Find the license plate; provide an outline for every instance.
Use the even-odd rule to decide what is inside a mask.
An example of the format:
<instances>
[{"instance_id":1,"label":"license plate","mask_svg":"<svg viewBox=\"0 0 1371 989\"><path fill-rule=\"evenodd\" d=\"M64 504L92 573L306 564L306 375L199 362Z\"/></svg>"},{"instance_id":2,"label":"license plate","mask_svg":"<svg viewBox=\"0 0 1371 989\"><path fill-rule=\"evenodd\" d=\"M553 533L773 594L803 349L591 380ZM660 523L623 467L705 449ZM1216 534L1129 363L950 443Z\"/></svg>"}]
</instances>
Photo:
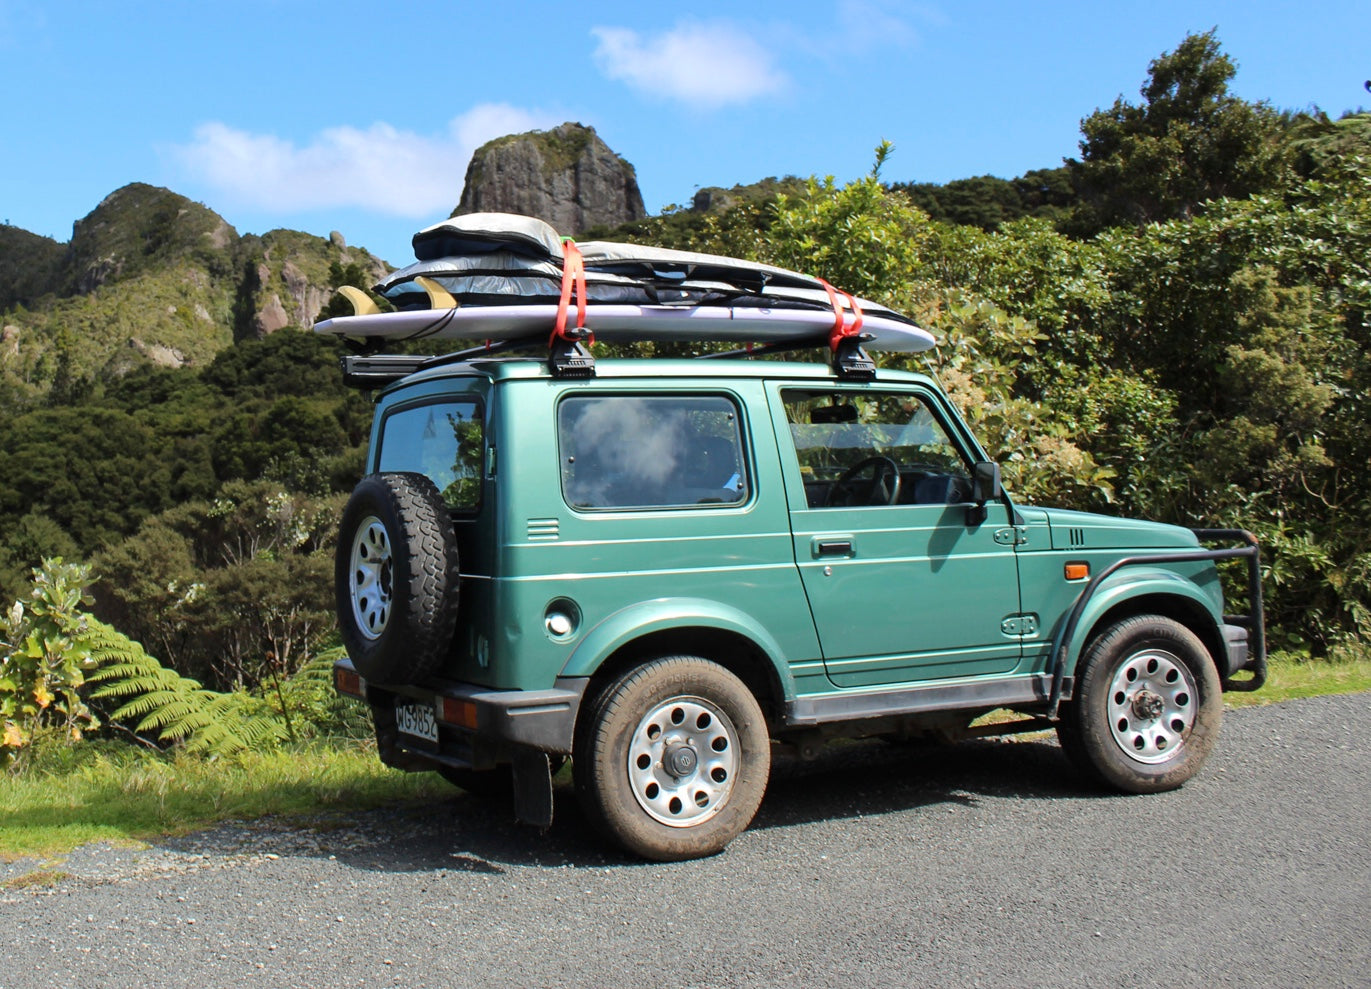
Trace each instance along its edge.
<instances>
[{"instance_id":1,"label":"license plate","mask_svg":"<svg viewBox=\"0 0 1371 989\"><path fill-rule=\"evenodd\" d=\"M438 727L434 711L431 706L419 704L396 704L396 726L401 733L437 743L438 739Z\"/></svg>"}]
</instances>

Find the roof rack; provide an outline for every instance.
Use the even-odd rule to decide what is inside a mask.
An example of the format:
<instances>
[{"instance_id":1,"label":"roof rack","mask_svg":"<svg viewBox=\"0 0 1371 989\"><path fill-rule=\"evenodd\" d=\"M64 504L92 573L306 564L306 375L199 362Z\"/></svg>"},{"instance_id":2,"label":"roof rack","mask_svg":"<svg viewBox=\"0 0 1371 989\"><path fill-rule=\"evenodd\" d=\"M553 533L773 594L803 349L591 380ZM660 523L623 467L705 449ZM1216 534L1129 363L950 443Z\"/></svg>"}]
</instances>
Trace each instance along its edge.
<instances>
[{"instance_id":1,"label":"roof rack","mask_svg":"<svg viewBox=\"0 0 1371 989\"><path fill-rule=\"evenodd\" d=\"M535 351L540 339L527 338L519 340L507 340L439 355L369 354L343 355L339 360L345 385L363 390L374 390L393 383L419 371L464 362L483 357L507 356L522 350ZM547 363L554 377L581 378L594 377L595 359L580 340L564 340L555 338L548 349ZM836 375L847 380L874 380L876 368L874 362L861 345L862 338L852 337L842 340L832 354L831 364ZM694 360L708 360L754 357L831 347L827 336L819 335L799 340L775 342L753 347L699 354Z\"/></svg>"},{"instance_id":2,"label":"roof rack","mask_svg":"<svg viewBox=\"0 0 1371 989\"><path fill-rule=\"evenodd\" d=\"M823 348L832 350L831 366L839 377L852 380L872 380L875 376L875 363L861 344L872 337L865 334L841 339L836 348L832 347L829 335L825 333L804 339L779 341L758 346L716 352L699 355L699 359L722 359L761 356L810 349Z\"/></svg>"},{"instance_id":3,"label":"roof rack","mask_svg":"<svg viewBox=\"0 0 1371 989\"><path fill-rule=\"evenodd\" d=\"M420 371L445 365L462 363L478 357L495 356L525 348L534 342L530 340L508 340L438 355L366 354L343 355L339 359L345 385L364 390L380 388Z\"/></svg>"}]
</instances>

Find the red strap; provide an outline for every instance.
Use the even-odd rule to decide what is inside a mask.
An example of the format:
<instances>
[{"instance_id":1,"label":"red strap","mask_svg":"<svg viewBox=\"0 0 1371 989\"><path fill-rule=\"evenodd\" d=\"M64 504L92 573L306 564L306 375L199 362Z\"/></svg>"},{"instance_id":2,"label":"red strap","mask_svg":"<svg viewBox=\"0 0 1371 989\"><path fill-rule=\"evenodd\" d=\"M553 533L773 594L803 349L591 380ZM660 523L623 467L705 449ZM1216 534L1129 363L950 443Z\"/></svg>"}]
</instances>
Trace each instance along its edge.
<instances>
[{"instance_id":1,"label":"red strap","mask_svg":"<svg viewBox=\"0 0 1371 989\"><path fill-rule=\"evenodd\" d=\"M576 331L584 330L586 310L586 282L583 256L572 239L568 238L563 243L564 258L560 299L554 330L550 340L550 345L557 340L580 339L579 333L575 338L567 335L566 326L571 296L574 290L577 303ZM592 333L585 337L587 343L594 344L594 338Z\"/></svg>"},{"instance_id":2,"label":"red strap","mask_svg":"<svg viewBox=\"0 0 1371 989\"><path fill-rule=\"evenodd\" d=\"M825 280L819 279L828 296L834 311L835 321L829 340L831 349L836 351L842 338L858 336L863 324L863 313L855 298L850 294L837 289ZM851 324L847 322L847 313L840 301L845 300L853 318Z\"/></svg>"}]
</instances>

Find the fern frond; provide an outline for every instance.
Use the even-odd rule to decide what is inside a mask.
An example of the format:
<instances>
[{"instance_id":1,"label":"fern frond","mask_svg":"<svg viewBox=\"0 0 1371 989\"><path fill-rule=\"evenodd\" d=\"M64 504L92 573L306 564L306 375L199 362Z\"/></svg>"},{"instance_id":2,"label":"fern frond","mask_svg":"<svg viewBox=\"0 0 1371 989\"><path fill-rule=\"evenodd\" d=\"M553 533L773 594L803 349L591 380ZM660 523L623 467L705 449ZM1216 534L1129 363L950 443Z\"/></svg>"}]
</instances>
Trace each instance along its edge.
<instances>
[{"instance_id":1,"label":"fern frond","mask_svg":"<svg viewBox=\"0 0 1371 989\"><path fill-rule=\"evenodd\" d=\"M110 716L113 721L134 721L135 731L154 733L161 743L184 742L188 751L209 754L229 754L247 749L278 745L286 736L285 725L258 700L239 694L222 694L203 687L200 682L171 671L145 652L142 646L111 627L92 619L88 642L96 668L89 673L87 681L95 685L91 697L123 700Z\"/></svg>"}]
</instances>

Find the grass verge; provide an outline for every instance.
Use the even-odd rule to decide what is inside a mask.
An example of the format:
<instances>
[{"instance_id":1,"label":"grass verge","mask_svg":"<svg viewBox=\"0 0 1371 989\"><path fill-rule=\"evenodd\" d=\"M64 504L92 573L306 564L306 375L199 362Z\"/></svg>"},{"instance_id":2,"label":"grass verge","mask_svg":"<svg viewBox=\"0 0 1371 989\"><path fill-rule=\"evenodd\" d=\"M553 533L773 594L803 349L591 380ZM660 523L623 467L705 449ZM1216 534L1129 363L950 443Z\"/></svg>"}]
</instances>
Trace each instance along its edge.
<instances>
[{"instance_id":1,"label":"grass verge","mask_svg":"<svg viewBox=\"0 0 1371 989\"><path fill-rule=\"evenodd\" d=\"M1259 690L1251 693L1230 692L1223 695L1227 707L1259 706L1292 699L1322 695L1351 693L1371 690L1371 652L1363 650L1355 654L1339 658L1335 661L1316 659L1293 653L1276 653L1269 659L1267 683Z\"/></svg>"},{"instance_id":2,"label":"grass verge","mask_svg":"<svg viewBox=\"0 0 1371 989\"><path fill-rule=\"evenodd\" d=\"M37 754L22 772L0 781L0 859L51 858L90 842L139 843L162 836L189 832L221 821L266 816L317 816L453 793L452 787L433 774L404 774L381 765L373 748L318 746L253 754L231 759L209 759L149 753L111 742L86 742L75 747L55 746Z\"/></svg>"}]
</instances>

